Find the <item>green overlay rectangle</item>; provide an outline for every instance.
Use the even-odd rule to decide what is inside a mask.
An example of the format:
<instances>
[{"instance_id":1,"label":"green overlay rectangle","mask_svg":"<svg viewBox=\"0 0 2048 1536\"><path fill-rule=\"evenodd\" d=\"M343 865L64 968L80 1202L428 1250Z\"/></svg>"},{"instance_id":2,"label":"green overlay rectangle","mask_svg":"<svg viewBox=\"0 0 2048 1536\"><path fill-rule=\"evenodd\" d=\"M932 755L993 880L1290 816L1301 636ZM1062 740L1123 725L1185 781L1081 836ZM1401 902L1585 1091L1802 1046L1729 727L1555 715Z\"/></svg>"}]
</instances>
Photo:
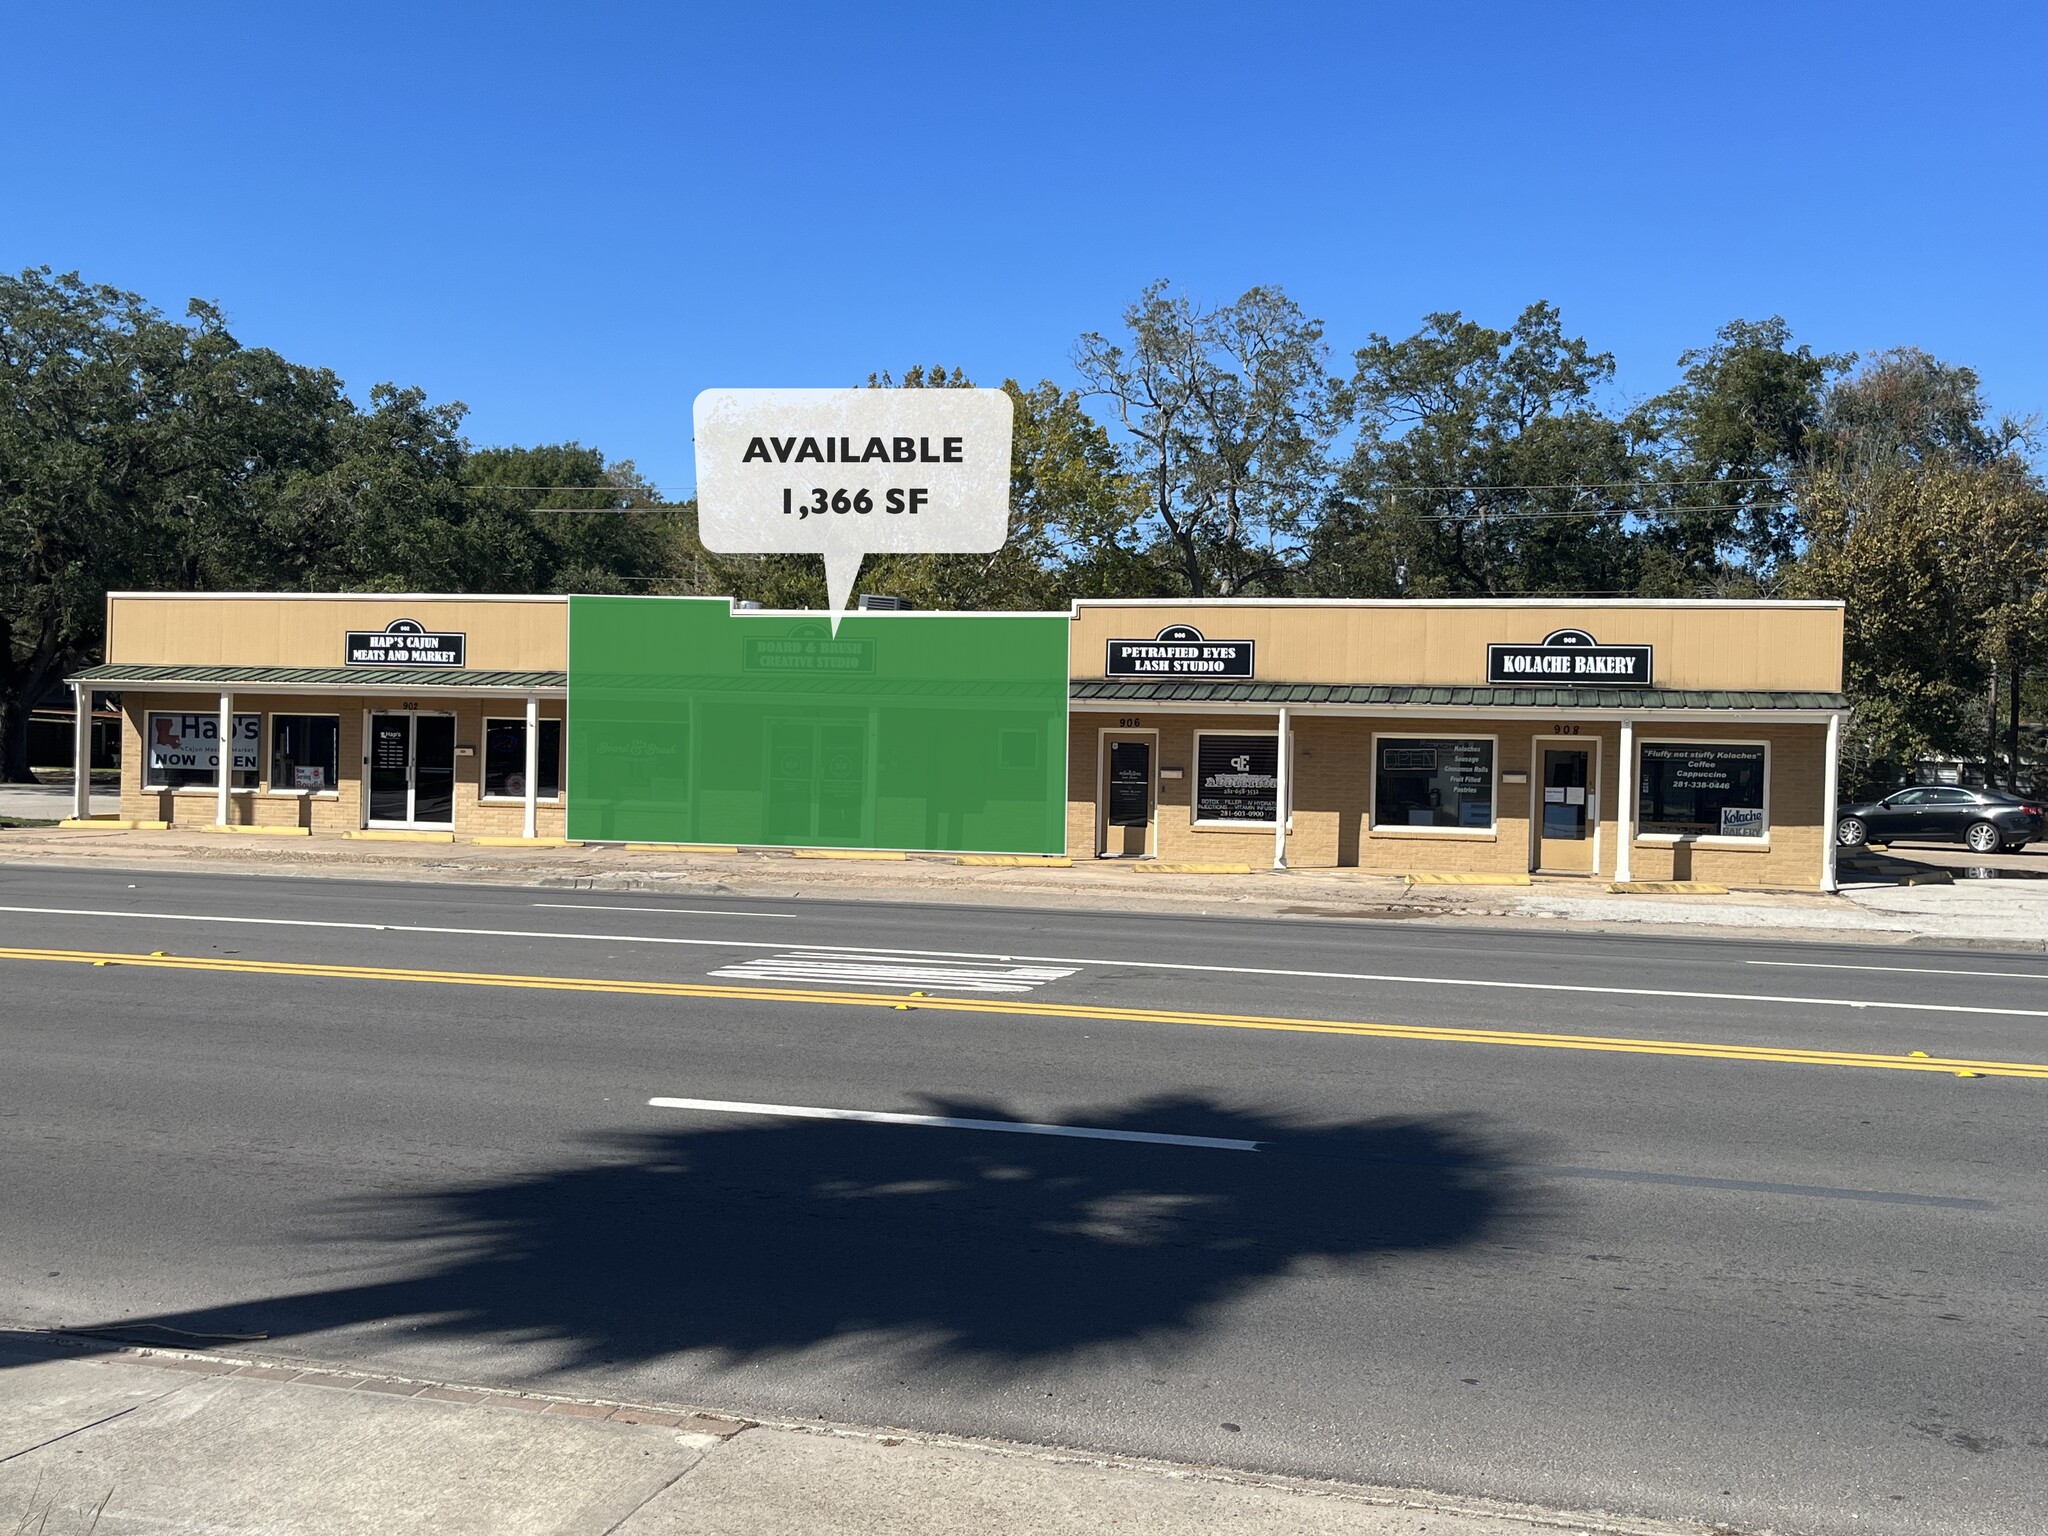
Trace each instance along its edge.
<instances>
[{"instance_id":1,"label":"green overlay rectangle","mask_svg":"<svg viewBox=\"0 0 2048 1536\"><path fill-rule=\"evenodd\" d=\"M571 839L1042 854L1065 852L1069 620L1065 616L991 613L865 613L842 618L836 637L821 615L733 613L727 599L576 596L570 600L568 835Z\"/></svg>"}]
</instances>

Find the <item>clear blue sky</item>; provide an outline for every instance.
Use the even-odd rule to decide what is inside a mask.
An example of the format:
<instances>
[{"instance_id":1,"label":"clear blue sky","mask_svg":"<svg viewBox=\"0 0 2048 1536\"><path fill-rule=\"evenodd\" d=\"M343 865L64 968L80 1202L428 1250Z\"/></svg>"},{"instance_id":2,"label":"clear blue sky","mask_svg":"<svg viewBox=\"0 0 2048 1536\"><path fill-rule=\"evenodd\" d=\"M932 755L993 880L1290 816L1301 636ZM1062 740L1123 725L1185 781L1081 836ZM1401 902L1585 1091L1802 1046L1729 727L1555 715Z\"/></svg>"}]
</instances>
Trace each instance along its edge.
<instances>
[{"instance_id":1,"label":"clear blue sky","mask_svg":"<svg viewBox=\"0 0 2048 1536\"><path fill-rule=\"evenodd\" d=\"M1785 314L1798 337L1828 351L1915 344L1978 369L1997 408L2048 411L2048 6L1367 4L451 5L336 5L10 5L4 23L9 148L0 158L0 266L75 269L178 311L192 294L220 302L242 339L338 370L359 398L387 378L468 403L478 443L582 440L674 487L690 484L689 401L703 386L846 384L918 361L963 365L977 380L1064 378L1075 335L1107 327L1153 276L1210 301L1276 282L1323 320L1340 359L1375 329L1401 336L1437 308L1500 324L1539 296L1619 361L1621 393L1639 397L1670 382L1676 356L1730 318Z\"/></svg>"}]
</instances>

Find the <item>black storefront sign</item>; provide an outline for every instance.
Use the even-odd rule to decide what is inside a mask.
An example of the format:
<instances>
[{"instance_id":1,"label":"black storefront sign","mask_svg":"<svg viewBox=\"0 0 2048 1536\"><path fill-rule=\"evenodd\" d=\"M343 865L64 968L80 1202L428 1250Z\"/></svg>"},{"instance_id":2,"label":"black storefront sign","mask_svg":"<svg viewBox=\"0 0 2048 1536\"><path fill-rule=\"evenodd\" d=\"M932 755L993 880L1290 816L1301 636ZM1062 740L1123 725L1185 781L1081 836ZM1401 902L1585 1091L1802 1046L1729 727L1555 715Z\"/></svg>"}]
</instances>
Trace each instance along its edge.
<instances>
[{"instance_id":1,"label":"black storefront sign","mask_svg":"<svg viewBox=\"0 0 2048 1536\"><path fill-rule=\"evenodd\" d=\"M1204 734L1199 738L1195 821L1200 822L1236 822L1272 824L1276 815L1278 792L1278 735L1238 735Z\"/></svg>"},{"instance_id":2,"label":"black storefront sign","mask_svg":"<svg viewBox=\"0 0 2048 1536\"><path fill-rule=\"evenodd\" d=\"M1107 642L1106 677L1210 677L1250 679L1254 674L1254 642L1250 640L1208 640L1197 627L1186 625L1168 625L1152 639L1112 639Z\"/></svg>"},{"instance_id":3,"label":"black storefront sign","mask_svg":"<svg viewBox=\"0 0 2048 1536\"><path fill-rule=\"evenodd\" d=\"M397 619L378 632L350 632L346 633L345 666L465 668L466 633L429 633L413 619Z\"/></svg>"},{"instance_id":4,"label":"black storefront sign","mask_svg":"<svg viewBox=\"0 0 2048 1536\"><path fill-rule=\"evenodd\" d=\"M1539 685L1647 687L1652 684L1652 647L1647 645L1600 645L1586 630L1564 629L1553 632L1539 644L1496 643L1488 645L1488 683L1492 685Z\"/></svg>"},{"instance_id":5,"label":"black storefront sign","mask_svg":"<svg viewBox=\"0 0 2048 1536\"><path fill-rule=\"evenodd\" d=\"M1110 743L1108 824L1119 827L1142 827L1149 824L1151 817L1151 743L1143 741L1121 741Z\"/></svg>"}]
</instances>

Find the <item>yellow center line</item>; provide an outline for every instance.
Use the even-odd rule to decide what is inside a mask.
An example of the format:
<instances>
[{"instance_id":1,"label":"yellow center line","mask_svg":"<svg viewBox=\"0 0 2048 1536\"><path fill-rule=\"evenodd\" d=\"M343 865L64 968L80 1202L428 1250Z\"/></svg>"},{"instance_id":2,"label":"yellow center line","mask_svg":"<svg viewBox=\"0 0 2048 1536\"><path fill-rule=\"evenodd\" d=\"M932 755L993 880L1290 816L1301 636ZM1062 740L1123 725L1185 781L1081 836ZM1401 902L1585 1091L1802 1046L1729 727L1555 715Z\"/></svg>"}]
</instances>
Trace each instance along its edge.
<instances>
[{"instance_id":1,"label":"yellow center line","mask_svg":"<svg viewBox=\"0 0 2048 1536\"><path fill-rule=\"evenodd\" d=\"M1745 1061L2042 1079L2048 1080L2048 1064L1477 1028L1345 1021L982 997L950 997L664 981L321 964L236 958L0 947L0 959L227 973L527 989L641 996L899 1009L1196 1026Z\"/></svg>"}]
</instances>

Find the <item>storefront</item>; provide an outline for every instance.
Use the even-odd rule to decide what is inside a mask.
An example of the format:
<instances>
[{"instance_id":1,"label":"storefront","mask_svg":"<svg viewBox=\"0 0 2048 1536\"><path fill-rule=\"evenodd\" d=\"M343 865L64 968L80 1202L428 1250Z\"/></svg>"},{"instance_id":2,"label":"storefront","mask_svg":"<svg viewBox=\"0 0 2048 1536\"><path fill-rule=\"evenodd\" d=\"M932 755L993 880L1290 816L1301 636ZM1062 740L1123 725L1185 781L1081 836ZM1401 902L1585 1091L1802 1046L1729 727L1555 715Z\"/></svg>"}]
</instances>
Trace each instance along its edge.
<instances>
[{"instance_id":1,"label":"storefront","mask_svg":"<svg viewBox=\"0 0 2048 1536\"><path fill-rule=\"evenodd\" d=\"M1842 718L1840 603L1574 602L1534 600L1085 602L1076 607L1072 640L1069 851L1077 855L1409 872L1538 873L1628 881L1699 880L1734 885L1832 888L1836 750Z\"/></svg>"},{"instance_id":2,"label":"storefront","mask_svg":"<svg viewBox=\"0 0 2048 1536\"><path fill-rule=\"evenodd\" d=\"M685 805L695 819L756 796L765 827L804 828L820 843L979 848L974 828L1006 825L988 807L999 792L1010 824L1028 824L1034 784L1050 773L1052 828L1024 852L1059 847L1058 698L1065 691L1065 850L1070 856L1404 872L1501 873L1831 888L1836 751L1841 721L1842 606L1832 603L1441 601L1083 601L1066 619L1065 683L1055 642L1029 665L1052 670L1051 725L1033 725L1025 682L993 676L920 682L924 745L900 756L918 770L946 755L950 731L988 735L914 803L900 799L911 770L890 768L889 700L908 686L860 633L919 635L918 650L944 649L941 615L881 615L846 622L916 626L811 639L743 639L727 678L683 660L654 678L626 678L614 656L580 744L571 707L571 598L114 594L109 600L108 661L72 681L122 698L122 817L140 823L523 838L568 836L576 752L618 798L622 819ZM858 673L809 686L868 689L870 717L840 783L824 734L851 706L787 699L747 764L682 720L729 715L731 699L788 687L795 662ZM779 757L800 757L832 783L791 785ZM837 817L789 811L796 798L847 803ZM631 773L612 773L617 753L662 750ZM813 713L818 741L798 753L790 733ZM953 843L863 830L930 826Z\"/></svg>"}]
</instances>

